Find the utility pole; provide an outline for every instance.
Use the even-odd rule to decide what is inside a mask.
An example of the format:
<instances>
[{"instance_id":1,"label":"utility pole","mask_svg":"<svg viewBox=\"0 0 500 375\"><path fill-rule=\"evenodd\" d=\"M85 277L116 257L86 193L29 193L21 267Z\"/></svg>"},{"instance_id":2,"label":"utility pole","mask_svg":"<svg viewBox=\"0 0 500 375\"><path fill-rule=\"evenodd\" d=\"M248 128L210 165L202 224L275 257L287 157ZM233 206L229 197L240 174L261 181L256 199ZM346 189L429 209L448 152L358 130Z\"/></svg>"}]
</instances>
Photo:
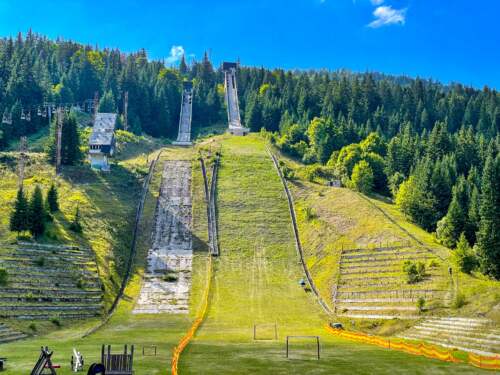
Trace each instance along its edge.
<instances>
[{"instance_id":1,"label":"utility pole","mask_svg":"<svg viewBox=\"0 0 500 375\"><path fill-rule=\"evenodd\" d=\"M128 91L125 91L124 96L124 130L127 131L128 131Z\"/></svg>"},{"instance_id":2,"label":"utility pole","mask_svg":"<svg viewBox=\"0 0 500 375\"><path fill-rule=\"evenodd\" d=\"M94 98L94 103L93 101L94 109L94 114L93 112L94 117L94 121L95 121L96 115L98 111L99 98L99 94L98 91L95 91Z\"/></svg>"},{"instance_id":3,"label":"utility pole","mask_svg":"<svg viewBox=\"0 0 500 375\"><path fill-rule=\"evenodd\" d=\"M56 157L56 175L59 175L61 171L61 154L62 138L63 116L63 112L61 108L62 107L58 107L56 111L57 121L57 128L56 132L57 136Z\"/></svg>"},{"instance_id":4,"label":"utility pole","mask_svg":"<svg viewBox=\"0 0 500 375\"><path fill-rule=\"evenodd\" d=\"M25 160L27 149L27 137L23 135L20 139L20 150L19 163L18 167L19 169L19 173L18 188L21 189L23 188L24 174L25 164Z\"/></svg>"}]
</instances>

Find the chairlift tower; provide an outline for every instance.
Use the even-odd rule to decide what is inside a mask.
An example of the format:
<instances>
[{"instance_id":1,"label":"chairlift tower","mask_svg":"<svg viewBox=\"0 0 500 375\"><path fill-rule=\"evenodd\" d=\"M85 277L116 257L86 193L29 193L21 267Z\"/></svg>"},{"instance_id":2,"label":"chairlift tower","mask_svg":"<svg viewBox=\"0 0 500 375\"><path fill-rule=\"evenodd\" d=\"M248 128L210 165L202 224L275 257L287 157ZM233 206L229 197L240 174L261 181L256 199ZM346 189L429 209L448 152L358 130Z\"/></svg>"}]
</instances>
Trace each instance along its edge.
<instances>
[{"instance_id":1,"label":"chairlift tower","mask_svg":"<svg viewBox=\"0 0 500 375\"><path fill-rule=\"evenodd\" d=\"M124 109L123 111L124 115L124 130L127 131L128 131L128 91L125 91L124 96Z\"/></svg>"},{"instance_id":2,"label":"chairlift tower","mask_svg":"<svg viewBox=\"0 0 500 375\"><path fill-rule=\"evenodd\" d=\"M61 107L58 107L56 111L57 124L56 135L56 146L56 175L60 175L61 169L61 156L62 138L63 116L63 111Z\"/></svg>"},{"instance_id":3,"label":"chairlift tower","mask_svg":"<svg viewBox=\"0 0 500 375\"><path fill-rule=\"evenodd\" d=\"M23 188L24 175L25 165L25 159L27 151L27 137L23 135L20 139L19 161L19 165L18 166L19 170L18 183L18 188L21 189Z\"/></svg>"}]
</instances>

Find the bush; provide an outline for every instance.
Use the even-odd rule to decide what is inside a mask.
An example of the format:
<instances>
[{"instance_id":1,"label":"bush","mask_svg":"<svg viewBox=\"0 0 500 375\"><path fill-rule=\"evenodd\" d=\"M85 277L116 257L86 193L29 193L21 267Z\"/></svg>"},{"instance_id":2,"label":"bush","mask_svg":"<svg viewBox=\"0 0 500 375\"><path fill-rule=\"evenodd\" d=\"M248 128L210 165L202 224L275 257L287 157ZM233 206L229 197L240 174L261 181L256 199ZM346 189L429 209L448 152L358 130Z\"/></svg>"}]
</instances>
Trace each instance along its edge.
<instances>
[{"instance_id":1,"label":"bush","mask_svg":"<svg viewBox=\"0 0 500 375\"><path fill-rule=\"evenodd\" d=\"M465 237L464 233L462 233L456 248L453 254L454 261L461 271L470 274L478 265L478 261L476 255L472 249L471 249L467 240Z\"/></svg>"},{"instance_id":2,"label":"bush","mask_svg":"<svg viewBox=\"0 0 500 375\"><path fill-rule=\"evenodd\" d=\"M417 303L417 308L419 312L425 311L424 310L424 309L426 302L424 298L423 297L419 297L421 298L418 298Z\"/></svg>"},{"instance_id":3,"label":"bush","mask_svg":"<svg viewBox=\"0 0 500 375\"><path fill-rule=\"evenodd\" d=\"M42 267L45 265L45 261L46 261L44 257L38 257L37 259L36 257L35 263L37 266Z\"/></svg>"},{"instance_id":4,"label":"bush","mask_svg":"<svg viewBox=\"0 0 500 375\"><path fill-rule=\"evenodd\" d=\"M35 323L31 323L28 327L31 331L35 332L37 331L37 327Z\"/></svg>"},{"instance_id":5,"label":"bush","mask_svg":"<svg viewBox=\"0 0 500 375\"><path fill-rule=\"evenodd\" d=\"M4 269L0 269L0 286L4 286L7 285L8 281L8 272Z\"/></svg>"},{"instance_id":6,"label":"bush","mask_svg":"<svg viewBox=\"0 0 500 375\"><path fill-rule=\"evenodd\" d=\"M61 323L59 319L55 317L51 319L50 322L56 326L59 327L61 326Z\"/></svg>"},{"instance_id":7,"label":"bush","mask_svg":"<svg viewBox=\"0 0 500 375\"><path fill-rule=\"evenodd\" d=\"M466 303L467 302L464 294L460 292L458 292L455 297L452 303L452 307L456 309L463 307Z\"/></svg>"},{"instance_id":8,"label":"bush","mask_svg":"<svg viewBox=\"0 0 500 375\"><path fill-rule=\"evenodd\" d=\"M163 276L163 280L167 282L176 282L178 279L178 275L174 273L167 273L167 274Z\"/></svg>"},{"instance_id":9,"label":"bush","mask_svg":"<svg viewBox=\"0 0 500 375\"><path fill-rule=\"evenodd\" d=\"M317 216L314 211L311 207L306 207L304 210L305 216L307 221L310 221L317 217Z\"/></svg>"},{"instance_id":10,"label":"bush","mask_svg":"<svg viewBox=\"0 0 500 375\"><path fill-rule=\"evenodd\" d=\"M425 276L425 264L421 262L419 262L405 261L404 265L403 266L403 272L406 274L407 278L407 283L409 284L413 284L419 282L423 280Z\"/></svg>"},{"instance_id":11,"label":"bush","mask_svg":"<svg viewBox=\"0 0 500 375\"><path fill-rule=\"evenodd\" d=\"M360 192L365 193L369 193L373 190L374 184L374 175L371 167L366 161L362 160L355 165L352 174L351 181L353 188Z\"/></svg>"},{"instance_id":12,"label":"bush","mask_svg":"<svg viewBox=\"0 0 500 375\"><path fill-rule=\"evenodd\" d=\"M295 179L295 174L294 170L286 165L283 165L281 168L282 173L284 178L287 180L291 180Z\"/></svg>"}]
</instances>

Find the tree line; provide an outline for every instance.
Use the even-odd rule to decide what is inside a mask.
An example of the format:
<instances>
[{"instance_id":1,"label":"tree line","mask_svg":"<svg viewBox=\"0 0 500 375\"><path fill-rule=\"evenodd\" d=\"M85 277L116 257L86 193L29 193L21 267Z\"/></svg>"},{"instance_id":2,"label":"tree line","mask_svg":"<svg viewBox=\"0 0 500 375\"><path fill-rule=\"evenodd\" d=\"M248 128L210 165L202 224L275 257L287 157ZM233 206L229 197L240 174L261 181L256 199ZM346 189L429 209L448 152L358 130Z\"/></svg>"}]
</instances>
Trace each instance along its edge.
<instances>
[{"instance_id":1,"label":"tree line","mask_svg":"<svg viewBox=\"0 0 500 375\"><path fill-rule=\"evenodd\" d=\"M485 273L500 278L500 93L485 86L481 90L459 84L444 85L430 80L388 76L376 73L353 73L346 71L286 71L282 69L240 67L236 70L242 122L253 131L267 130L278 147L303 163L317 166L316 171L340 178L346 185L367 193L374 192L392 197L409 219L432 233L445 245L456 249ZM101 110L122 112L124 91L129 92L129 123L132 131L157 136L176 137L183 81L187 79L194 82L193 127L203 127L226 121L223 92L223 72L213 66L206 53L201 60L188 65L183 57L178 67L167 67L160 61L151 61L144 50L127 55L117 50L101 49L63 40L52 41L28 31L26 37L0 39L0 113L16 113L44 101L65 102L80 101L93 97L95 91L99 92ZM0 131L0 148L6 146L11 139L34 132L47 124L46 119L37 117L29 123L13 115L13 125L2 124ZM68 155L69 160L78 160L78 155Z\"/></svg>"}]
</instances>

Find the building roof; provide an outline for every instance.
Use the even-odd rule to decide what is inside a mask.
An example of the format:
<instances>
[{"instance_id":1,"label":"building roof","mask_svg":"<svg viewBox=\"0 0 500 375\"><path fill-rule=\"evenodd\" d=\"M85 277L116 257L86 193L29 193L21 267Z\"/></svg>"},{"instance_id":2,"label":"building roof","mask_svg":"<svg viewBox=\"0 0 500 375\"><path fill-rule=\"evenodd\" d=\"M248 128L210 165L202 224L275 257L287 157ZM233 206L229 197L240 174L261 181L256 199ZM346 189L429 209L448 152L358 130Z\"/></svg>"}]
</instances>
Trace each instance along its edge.
<instances>
[{"instance_id":1,"label":"building roof","mask_svg":"<svg viewBox=\"0 0 500 375\"><path fill-rule=\"evenodd\" d=\"M113 139L115 126L116 124L117 114L113 113L97 113L95 119L93 129L89 140L89 144L94 145L111 145Z\"/></svg>"},{"instance_id":2,"label":"building roof","mask_svg":"<svg viewBox=\"0 0 500 375\"><path fill-rule=\"evenodd\" d=\"M222 69L225 71L229 70L233 68L237 69L238 64L234 62L223 62L222 65Z\"/></svg>"}]
</instances>

